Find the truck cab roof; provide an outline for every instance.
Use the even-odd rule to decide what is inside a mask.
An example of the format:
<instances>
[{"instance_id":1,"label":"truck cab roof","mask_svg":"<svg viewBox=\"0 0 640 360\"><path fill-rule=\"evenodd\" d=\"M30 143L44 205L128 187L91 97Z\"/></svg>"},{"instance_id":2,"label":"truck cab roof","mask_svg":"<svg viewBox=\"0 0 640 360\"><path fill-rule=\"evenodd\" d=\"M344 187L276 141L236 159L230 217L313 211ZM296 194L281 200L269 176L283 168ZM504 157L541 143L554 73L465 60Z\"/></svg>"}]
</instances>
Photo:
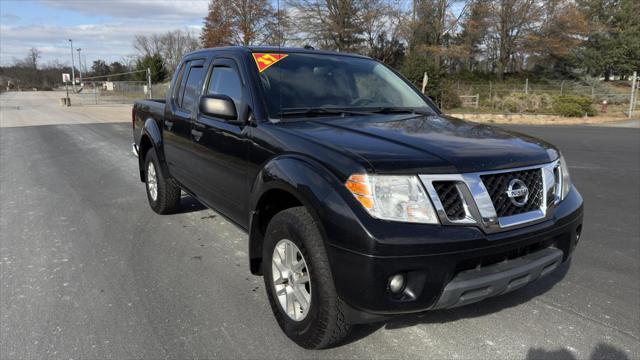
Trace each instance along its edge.
<instances>
[{"instance_id":1,"label":"truck cab roof","mask_svg":"<svg viewBox=\"0 0 640 360\"><path fill-rule=\"evenodd\" d=\"M201 49L188 53L187 55L217 51L226 51L242 53L251 53L255 52L266 53L304 53L320 55L347 56L370 59L372 58L366 56L352 53L341 52L321 50L318 50L310 48L288 47L267 46L226 46L222 47L218 47Z\"/></svg>"}]
</instances>

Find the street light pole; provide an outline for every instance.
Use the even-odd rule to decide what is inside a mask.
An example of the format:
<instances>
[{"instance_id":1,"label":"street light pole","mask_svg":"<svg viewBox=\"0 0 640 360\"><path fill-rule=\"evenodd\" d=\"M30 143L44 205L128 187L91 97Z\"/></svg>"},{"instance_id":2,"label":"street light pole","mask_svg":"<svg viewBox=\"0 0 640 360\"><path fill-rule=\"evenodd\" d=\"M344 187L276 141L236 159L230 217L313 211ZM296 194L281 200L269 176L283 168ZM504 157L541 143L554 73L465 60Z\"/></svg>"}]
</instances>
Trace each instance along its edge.
<instances>
[{"instance_id":1,"label":"street light pole","mask_svg":"<svg viewBox=\"0 0 640 360\"><path fill-rule=\"evenodd\" d=\"M75 93L75 73L74 69L75 65L74 60L73 46L72 39L68 39L68 40L70 43L71 54L72 60L72 68L71 66L72 74L72 86Z\"/></svg>"},{"instance_id":2,"label":"street light pole","mask_svg":"<svg viewBox=\"0 0 640 360\"><path fill-rule=\"evenodd\" d=\"M82 70L81 53L82 48L79 48L77 49L78 53L79 70L79 74L80 84L82 87Z\"/></svg>"}]
</instances>

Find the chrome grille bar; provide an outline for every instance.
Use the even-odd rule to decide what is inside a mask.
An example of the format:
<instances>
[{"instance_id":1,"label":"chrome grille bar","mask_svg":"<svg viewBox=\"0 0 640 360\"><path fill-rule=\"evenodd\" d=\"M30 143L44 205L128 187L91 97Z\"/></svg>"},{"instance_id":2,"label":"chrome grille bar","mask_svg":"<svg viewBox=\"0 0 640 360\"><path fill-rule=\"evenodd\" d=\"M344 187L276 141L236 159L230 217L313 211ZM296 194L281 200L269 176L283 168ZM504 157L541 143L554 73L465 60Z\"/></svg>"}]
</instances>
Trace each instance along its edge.
<instances>
[{"instance_id":1,"label":"chrome grille bar","mask_svg":"<svg viewBox=\"0 0 640 360\"><path fill-rule=\"evenodd\" d=\"M520 227L546 220L552 216L554 207L559 200L560 195L557 191L555 169L560 165L557 161L541 165L493 171L457 174L425 174L419 176L429 195L442 224L447 225L463 225L467 226L474 225L479 227L488 234ZM498 217L492 200L480 176L492 174L508 173L533 169L541 169L543 193L541 203L538 209L527 212L509 216ZM448 219L446 211L432 182L447 182L447 181L455 183L461 197L466 216L462 219ZM551 194L553 202L548 201Z\"/></svg>"}]
</instances>

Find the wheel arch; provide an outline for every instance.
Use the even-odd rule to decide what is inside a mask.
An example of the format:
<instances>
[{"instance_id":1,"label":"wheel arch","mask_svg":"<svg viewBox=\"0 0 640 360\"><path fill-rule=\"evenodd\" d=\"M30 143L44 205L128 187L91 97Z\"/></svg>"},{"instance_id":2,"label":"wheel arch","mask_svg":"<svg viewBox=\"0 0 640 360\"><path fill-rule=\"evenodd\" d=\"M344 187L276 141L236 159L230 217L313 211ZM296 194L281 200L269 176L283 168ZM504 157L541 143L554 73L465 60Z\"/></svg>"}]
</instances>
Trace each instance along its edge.
<instances>
[{"instance_id":1,"label":"wheel arch","mask_svg":"<svg viewBox=\"0 0 640 360\"><path fill-rule=\"evenodd\" d=\"M146 156L149 150L154 149L160 163L162 170L165 174L170 174L164 157L162 137L161 131L156 120L152 118L148 118L144 123L142 131L138 153L138 158L140 175L140 179L143 183L146 177L145 174L146 169L144 167Z\"/></svg>"},{"instance_id":2,"label":"wheel arch","mask_svg":"<svg viewBox=\"0 0 640 360\"><path fill-rule=\"evenodd\" d=\"M146 177L146 173L145 175L146 169L144 168L144 164L148 151L153 148L153 144L150 138L147 134L143 134L141 137L138 153L140 180L145 183Z\"/></svg>"},{"instance_id":3,"label":"wheel arch","mask_svg":"<svg viewBox=\"0 0 640 360\"><path fill-rule=\"evenodd\" d=\"M295 155L284 155L270 161L258 174L252 188L251 212L249 222L249 257L251 274L261 275L262 253L262 246L267 226L275 214L288 208L299 206L304 206L313 218L318 226L326 246L327 234L323 220L327 216L322 202L330 192L336 194L335 186L339 183L338 179L314 161Z\"/></svg>"}]
</instances>

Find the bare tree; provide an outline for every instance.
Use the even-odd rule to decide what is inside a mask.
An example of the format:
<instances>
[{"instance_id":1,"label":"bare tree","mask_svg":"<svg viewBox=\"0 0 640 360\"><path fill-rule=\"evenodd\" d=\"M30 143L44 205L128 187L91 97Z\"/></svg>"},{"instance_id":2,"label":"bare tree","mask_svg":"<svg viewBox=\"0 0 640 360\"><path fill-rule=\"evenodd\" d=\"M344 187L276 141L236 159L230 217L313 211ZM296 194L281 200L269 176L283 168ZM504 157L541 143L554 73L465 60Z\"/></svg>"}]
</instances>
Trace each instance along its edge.
<instances>
[{"instance_id":1,"label":"bare tree","mask_svg":"<svg viewBox=\"0 0 640 360\"><path fill-rule=\"evenodd\" d=\"M37 69L38 60L40 59L41 55L40 51L37 48L33 47L29 49L28 54L25 60L25 62L28 66L34 68L32 69Z\"/></svg>"},{"instance_id":2,"label":"bare tree","mask_svg":"<svg viewBox=\"0 0 640 360\"><path fill-rule=\"evenodd\" d=\"M532 31L539 22L542 14L541 8L537 0L495 0L492 6L492 18L493 26L491 35L498 46L497 72L499 77L502 79L518 50L526 36Z\"/></svg>"},{"instance_id":3,"label":"bare tree","mask_svg":"<svg viewBox=\"0 0 640 360\"><path fill-rule=\"evenodd\" d=\"M265 45L278 46L286 46L287 44L294 36L292 20L289 12L283 9L280 9L275 11L273 15L265 26L265 36L263 42Z\"/></svg>"},{"instance_id":4,"label":"bare tree","mask_svg":"<svg viewBox=\"0 0 640 360\"><path fill-rule=\"evenodd\" d=\"M287 2L295 16L294 24L300 30L302 39L315 45L324 48L341 51L356 51L364 40L363 16L364 0L291 0Z\"/></svg>"},{"instance_id":5,"label":"bare tree","mask_svg":"<svg viewBox=\"0 0 640 360\"><path fill-rule=\"evenodd\" d=\"M163 34L143 35L136 35L134 38L134 47L139 53L141 57L151 57L157 54L162 58L167 69L172 73L179 63L184 54L197 49L199 46L198 38L191 32L187 30L181 30L177 29Z\"/></svg>"},{"instance_id":6,"label":"bare tree","mask_svg":"<svg viewBox=\"0 0 640 360\"><path fill-rule=\"evenodd\" d=\"M130 54L122 57L120 62L127 68L127 71L132 71L135 67L138 56L134 54Z\"/></svg>"},{"instance_id":7,"label":"bare tree","mask_svg":"<svg viewBox=\"0 0 640 360\"><path fill-rule=\"evenodd\" d=\"M274 13L272 8L267 0L237 0L228 2L233 19L233 24L236 31L236 43L247 46L255 44L259 42L263 39L265 34L264 30Z\"/></svg>"},{"instance_id":8,"label":"bare tree","mask_svg":"<svg viewBox=\"0 0 640 360\"><path fill-rule=\"evenodd\" d=\"M410 26L414 32L413 37L417 41L417 45L438 46L442 45L445 36L457 31L460 20L464 17L471 2L462 0L415 0L413 5L412 14L412 19ZM462 6L457 6L462 3Z\"/></svg>"},{"instance_id":9,"label":"bare tree","mask_svg":"<svg viewBox=\"0 0 640 360\"><path fill-rule=\"evenodd\" d=\"M199 48L199 42L196 36L188 31L177 30L168 32L161 37L160 41L161 47L161 55L165 63L166 68L171 74L174 71L184 55Z\"/></svg>"},{"instance_id":10,"label":"bare tree","mask_svg":"<svg viewBox=\"0 0 640 360\"><path fill-rule=\"evenodd\" d=\"M273 25L278 15L271 5L268 0L212 0L209 6L209 11L205 21L201 39L204 46L208 47L231 44L248 45L260 44L269 39L274 39L268 31L273 29Z\"/></svg>"},{"instance_id":11,"label":"bare tree","mask_svg":"<svg viewBox=\"0 0 640 360\"><path fill-rule=\"evenodd\" d=\"M430 58L440 67L453 70L461 57L460 48L455 42L456 35L460 28L461 20L465 17L471 2L463 0L414 0L411 12L411 20L406 22L405 32L409 51L414 56L425 56Z\"/></svg>"},{"instance_id":12,"label":"bare tree","mask_svg":"<svg viewBox=\"0 0 640 360\"><path fill-rule=\"evenodd\" d=\"M407 15L401 8L398 0L363 0L360 17L361 21L361 25L366 46L369 50L373 48L375 43L382 35L389 40L397 39L400 33L401 25L408 20Z\"/></svg>"},{"instance_id":13,"label":"bare tree","mask_svg":"<svg viewBox=\"0 0 640 360\"><path fill-rule=\"evenodd\" d=\"M151 35L135 35L133 45L136 50L143 56L150 56L161 53L161 40L159 34L153 34Z\"/></svg>"},{"instance_id":14,"label":"bare tree","mask_svg":"<svg viewBox=\"0 0 640 360\"><path fill-rule=\"evenodd\" d=\"M480 55L484 53L486 58L488 53L489 48L486 44L486 39L489 28L489 21L491 0L473 0L469 7L469 11L461 23L461 30L458 36L458 42L461 52L461 61L469 71L473 71Z\"/></svg>"}]
</instances>

